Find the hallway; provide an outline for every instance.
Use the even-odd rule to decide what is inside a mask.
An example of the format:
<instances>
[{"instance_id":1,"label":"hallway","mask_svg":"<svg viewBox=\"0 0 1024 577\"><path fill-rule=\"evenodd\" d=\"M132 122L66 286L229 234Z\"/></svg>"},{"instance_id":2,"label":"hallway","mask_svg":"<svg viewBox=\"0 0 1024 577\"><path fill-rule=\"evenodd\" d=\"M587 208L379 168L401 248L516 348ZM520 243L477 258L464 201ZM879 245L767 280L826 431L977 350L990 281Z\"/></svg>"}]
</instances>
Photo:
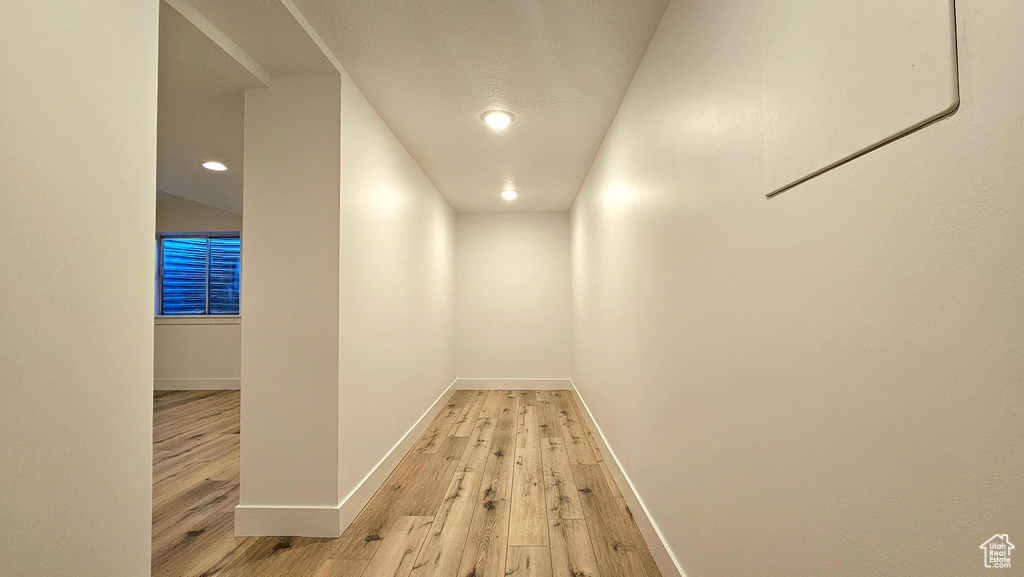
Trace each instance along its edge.
<instances>
[{"instance_id":1,"label":"hallway","mask_svg":"<svg viewBox=\"0 0 1024 577\"><path fill-rule=\"evenodd\" d=\"M279 575L319 577L436 576L661 577L570 391L464 391L456 391L391 476L339 539L276 537L234 539L232 510L238 501L239 392L157 392L154 402L154 488L153 575L210 577Z\"/></svg>"},{"instance_id":2,"label":"hallway","mask_svg":"<svg viewBox=\"0 0 1024 577\"><path fill-rule=\"evenodd\" d=\"M1021 573L1024 527L1024 74L1024 0L865 0L860 2L647 0L378 2L374 0L33 0L0 7L0 532L0 577L794 577L937 577Z\"/></svg>"}]
</instances>

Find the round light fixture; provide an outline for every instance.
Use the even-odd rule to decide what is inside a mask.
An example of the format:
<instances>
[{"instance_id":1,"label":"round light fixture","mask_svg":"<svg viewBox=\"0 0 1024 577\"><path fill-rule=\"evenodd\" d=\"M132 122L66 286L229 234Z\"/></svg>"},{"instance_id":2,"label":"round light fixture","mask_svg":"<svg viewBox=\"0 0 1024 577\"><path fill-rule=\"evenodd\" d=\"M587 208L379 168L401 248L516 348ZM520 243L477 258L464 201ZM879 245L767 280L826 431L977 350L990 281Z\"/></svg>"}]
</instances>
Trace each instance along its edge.
<instances>
[{"instance_id":1,"label":"round light fixture","mask_svg":"<svg viewBox=\"0 0 1024 577\"><path fill-rule=\"evenodd\" d=\"M515 199L518 194L515 190L507 189L500 193L502 197L506 200L510 201Z\"/></svg>"},{"instance_id":2,"label":"round light fixture","mask_svg":"<svg viewBox=\"0 0 1024 577\"><path fill-rule=\"evenodd\" d=\"M512 114L508 112L499 110L491 110L483 113L482 118L487 125L496 130L501 130L507 127L513 119Z\"/></svg>"},{"instance_id":3,"label":"round light fixture","mask_svg":"<svg viewBox=\"0 0 1024 577\"><path fill-rule=\"evenodd\" d=\"M215 161L207 161L202 163L202 166L207 169L213 171L226 171L227 167L223 163Z\"/></svg>"}]
</instances>

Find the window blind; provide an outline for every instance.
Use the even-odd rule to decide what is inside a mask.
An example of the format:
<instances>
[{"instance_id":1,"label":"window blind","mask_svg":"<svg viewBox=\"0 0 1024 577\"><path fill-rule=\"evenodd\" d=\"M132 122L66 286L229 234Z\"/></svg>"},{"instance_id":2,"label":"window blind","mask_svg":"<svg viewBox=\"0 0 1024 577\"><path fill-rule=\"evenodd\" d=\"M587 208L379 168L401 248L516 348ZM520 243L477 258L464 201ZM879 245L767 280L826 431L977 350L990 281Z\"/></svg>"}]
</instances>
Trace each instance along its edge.
<instances>
[{"instance_id":1,"label":"window blind","mask_svg":"<svg viewBox=\"0 0 1024 577\"><path fill-rule=\"evenodd\" d=\"M240 244L239 237L169 236L160 239L160 293L159 314L166 315L239 314Z\"/></svg>"},{"instance_id":2,"label":"window blind","mask_svg":"<svg viewBox=\"0 0 1024 577\"><path fill-rule=\"evenodd\" d=\"M212 237L209 241L209 314L239 314L239 279L240 257L240 238Z\"/></svg>"}]
</instances>

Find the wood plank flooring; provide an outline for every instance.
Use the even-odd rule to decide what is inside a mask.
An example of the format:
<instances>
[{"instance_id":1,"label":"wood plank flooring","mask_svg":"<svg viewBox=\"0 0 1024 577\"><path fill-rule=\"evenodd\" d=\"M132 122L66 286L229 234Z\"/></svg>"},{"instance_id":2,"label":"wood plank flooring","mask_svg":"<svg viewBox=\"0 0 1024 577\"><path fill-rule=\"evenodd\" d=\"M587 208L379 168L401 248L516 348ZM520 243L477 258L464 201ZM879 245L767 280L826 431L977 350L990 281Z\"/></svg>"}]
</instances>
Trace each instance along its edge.
<instances>
[{"instance_id":1,"label":"wood plank flooring","mask_svg":"<svg viewBox=\"0 0 1024 577\"><path fill-rule=\"evenodd\" d=\"M457 391L392 474L339 539L281 537L233 538L233 507L238 504L239 395L237 391L160 391L154 395L154 498L152 575L172 577L662 577L612 477L572 394L567 391Z\"/></svg>"}]
</instances>

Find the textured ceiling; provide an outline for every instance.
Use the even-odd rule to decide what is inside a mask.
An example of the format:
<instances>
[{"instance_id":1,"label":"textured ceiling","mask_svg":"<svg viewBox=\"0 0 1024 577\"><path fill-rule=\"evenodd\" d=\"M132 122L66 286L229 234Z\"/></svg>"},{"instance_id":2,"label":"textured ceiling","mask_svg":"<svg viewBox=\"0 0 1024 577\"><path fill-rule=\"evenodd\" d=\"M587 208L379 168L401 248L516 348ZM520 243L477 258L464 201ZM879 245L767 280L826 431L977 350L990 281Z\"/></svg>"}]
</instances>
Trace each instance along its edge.
<instances>
[{"instance_id":1,"label":"textured ceiling","mask_svg":"<svg viewBox=\"0 0 1024 577\"><path fill-rule=\"evenodd\" d=\"M569 209L667 5L667 0L485 0L433 0L429 2L382 2L378 0L294 0L296 4L427 175L457 211L563 211ZM493 132L479 120L480 113L491 108L508 109L517 119L502 133ZM518 189L520 197L509 204L497 195L507 185Z\"/></svg>"},{"instance_id":2,"label":"textured ceiling","mask_svg":"<svg viewBox=\"0 0 1024 577\"><path fill-rule=\"evenodd\" d=\"M221 0L219 0L173 0L174 4L196 12L241 51L271 75L335 73L331 63L285 6L299 9L437 188L459 212L508 211L563 211L569 209L667 5L667 0L439 0L428 2L382 2L378 0ZM237 212L241 211L243 88L261 86L261 81L178 12L163 2L161 6L158 171L158 190ZM503 132L493 132L480 119L481 112L494 108L509 110L517 119ZM221 159L231 169L226 173L211 173L198 166L202 159ZM519 191L519 198L510 203L497 194L509 186Z\"/></svg>"},{"instance_id":3,"label":"textured ceiling","mask_svg":"<svg viewBox=\"0 0 1024 577\"><path fill-rule=\"evenodd\" d=\"M190 0L191 4L229 38L257 62L272 76L311 74L337 74L336 70L329 60L290 13L280 0Z\"/></svg>"}]
</instances>

